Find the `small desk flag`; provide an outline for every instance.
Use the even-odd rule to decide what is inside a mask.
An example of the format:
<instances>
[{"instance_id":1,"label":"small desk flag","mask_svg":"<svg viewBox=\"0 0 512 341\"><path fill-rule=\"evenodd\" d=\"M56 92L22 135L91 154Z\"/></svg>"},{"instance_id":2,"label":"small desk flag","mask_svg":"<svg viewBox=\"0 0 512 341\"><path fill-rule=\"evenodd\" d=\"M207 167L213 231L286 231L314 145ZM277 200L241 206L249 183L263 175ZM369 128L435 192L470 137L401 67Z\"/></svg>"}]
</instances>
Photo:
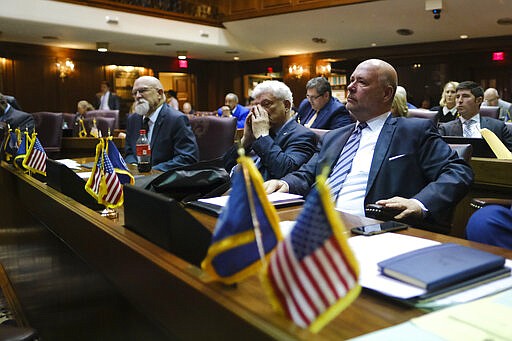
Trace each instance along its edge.
<instances>
[{"instance_id":1,"label":"small desk flag","mask_svg":"<svg viewBox=\"0 0 512 341\"><path fill-rule=\"evenodd\" d=\"M359 267L344 234L345 228L338 214L335 210L329 190L326 184L326 175L318 175L316 188L310 193L291 233L280 243L271 257L268 265L261 277L263 285L275 310L282 312L296 324L303 328L308 328L313 332L317 332L351 303L358 295L361 289L358 283Z\"/></svg>"},{"instance_id":2,"label":"small desk flag","mask_svg":"<svg viewBox=\"0 0 512 341\"><path fill-rule=\"evenodd\" d=\"M19 129L16 129L16 131L12 131L9 127L9 130L5 139L3 149L4 149L5 161L9 162L10 161L16 156L20 142L20 133Z\"/></svg>"},{"instance_id":3,"label":"small desk flag","mask_svg":"<svg viewBox=\"0 0 512 341\"><path fill-rule=\"evenodd\" d=\"M90 176L85 186L86 191L97 200L97 202L104 205L108 208L115 208L121 206L123 203L123 190L122 185L105 150L105 143L103 139L101 139L96 148L96 159Z\"/></svg>"},{"instance_id":4,"label":"small desk flag","mask_svg":"<svg viewBox=\"0 0 512 341\"><path fill-rule=\"evenodd\" d=\"M23 166L30 171L44 175L46 175L46 164L47 156L45 151L43 147L37 137L37 133L32 133L32 136L30 145L25 158L22 163Z\"/></svg>"},{"instance_id":5,"label":"small desk flag","mask_svg":"<svg viewBox=\"0 0 512 341\"><path fill-rule=\"evenodd\" d=\"M279 226L279 221L274 206L270 204L263 187L263 178L255 166L251 158L242 155L238 160L240 166L233 176L231 194L219 217L212 238L212 242L205 259L202 263L202 268L216 280L229 284L238 282L260 270L263 261L282 238ZM254 227L259 224L259 228Z\"/></svg>"},{"instance_id":6,"label":"small desk flag","mask_svg":"<svg viewBox=\"0 0 512 341\"><path fill-rule=\"evenodd\" d=\"M125 161L121 155L119 151L112 140L111 135L105 139L108 141L106 149L107 149L107 154L118 177L121 184L129 183L133 185L135 182L133 175L129 172L128 167Z\"/></svg>"},{"instance_id":7,"label":"small desk flag","mask_svg":"<svg viewBox=\"0 0 512 341\"><path fill-rule=\"evenodd\" d=\"M29 149L31 142L32 142L30 137L28 131L24 131L19 146L15 157L13 162L15 167L24 170L23 162Z\"/></svg>"}]
</instances>

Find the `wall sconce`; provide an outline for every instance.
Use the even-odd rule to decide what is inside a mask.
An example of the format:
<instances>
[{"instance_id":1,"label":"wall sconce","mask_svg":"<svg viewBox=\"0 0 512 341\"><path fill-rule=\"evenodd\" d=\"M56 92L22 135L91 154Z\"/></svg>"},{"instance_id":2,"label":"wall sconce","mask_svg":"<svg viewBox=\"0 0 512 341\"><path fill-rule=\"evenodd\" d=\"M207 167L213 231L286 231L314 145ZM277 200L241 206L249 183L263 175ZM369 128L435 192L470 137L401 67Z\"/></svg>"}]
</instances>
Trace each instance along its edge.
<instances>
[{"instance_id":1,"label":"wall sconce","mask_svg":"<svg viewBox=\"0 0 512 341\"><path fill-rule=\"evenodd\" d=\"M331 64L329 63L322 65L317 65L316 69L316 73L323 76L328 75L331 73Z\"/></svg>"},{"instance_id":2,"label":"wall sconce","mask_svg":"<svg viewBox=\"0 0 512 341\"><path fill-rule=\"evenodd\" d=\"M290 75L297 78L301 78L305 71L304 67L301 65L294 64L290 66L288 70Z\"/></svg>"},{"instance_id":3,"label":"wall sconce","mask_svg":"<svg viewBox=\"0 0 512 341\"><path fill-rule=\"evenodd\" d=\"M75 66L73 62L68 58L64 61L57 61L56 64L57 70L59 74L59 78L63 80L69 76L74 70Z\"/></svg>"},{"instance_id":4,"label":"wall sconce","mask_svg":"<svg viewBox=\"0 0 512 341\"><path fill-rule=\"evenodd\" d=\"M177 58L181 60L186 60L187 58L187 51L177 51Z\"/></svg>"},{"instance_id":5,"label":"wall sconce","mask_svg":"<svg viewBox=\"0 0 512 341\"><path fill-rule=\"evenodd\" d=\"M108 52L109 44L108 42L97 42L96 45L97 51L100 52Z\"/></svg>"}]
</instances>

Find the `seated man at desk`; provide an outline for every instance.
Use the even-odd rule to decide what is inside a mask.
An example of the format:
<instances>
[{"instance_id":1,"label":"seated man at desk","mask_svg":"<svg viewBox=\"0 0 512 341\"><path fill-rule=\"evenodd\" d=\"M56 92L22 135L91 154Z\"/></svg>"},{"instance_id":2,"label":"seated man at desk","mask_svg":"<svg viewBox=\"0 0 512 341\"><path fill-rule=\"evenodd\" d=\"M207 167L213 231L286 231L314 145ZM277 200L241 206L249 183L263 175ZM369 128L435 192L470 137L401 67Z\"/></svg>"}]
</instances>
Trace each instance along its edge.
<instances>
[{"instance_id":1,"label":"seated man at desk","mask_svg":"<svg viewBox=\"0 0 512 341\"><path fill-rule=\"evenodd\" d=\"M470 81L464 81L459 84L456 89L456 99L457 111L461 116L457 119L446 123L442 123L439 128L440 134L444 136L459 136L475 138L482 138L480 129L486 128L493 132L503 143L512 152L512 135L503 121L489 117L481 116L478 112L483 101L484 91L477 83Z\"/></svg>"},{"instance_id":2,"label":"seated man at desk","mask_svg":"<svg viewBox=\"0 0 512 341\"><path fill-rule=\"evenodd\" d=\"M258 84L252 93L255 99L254 104L245 122L244 134L241 139L241 143L247 154L252 151L256 156L255 163L262 175L264 180L281 177L297 169L311 157L316 151L316 134L297 123L293 118L293 112L291 108L293 101L291 90L284 83L273 80ZM229 172L236 164L238 146L234 145L224 156L225 166Z\"/></svg>"},{"instance_id":3,"label":"seated man at desk","mask_svg":"<svg viewBox=\"0 0 512 341\"><path fill-rule=\"evenodd\" d=\"M16 109L10 105L7 99L4 95L0 93L0 122L5 122L9 125L12 130L18 128L23 132L26 128L31 133L34 129L35 125L35 121L31 115L27 113Z\"/></svg>"},{"instance_id":4,"label":"seated man at desk","mask_svg":"<svg viewBox=\"0 0 512 341\"><path fill-rule=\"evenodd\" d=\"M316 176L322 172L324 166L331 166L331 171L328 180L336 207L342 211L363 216L365 215L365 205L374 203L399 211L394 219L413 218L425 219L428 223L440 222L445 225L451 210L466 193L473 179L472 170L442 139L429 120L412 118L393 117L389 114L398 80L396 70L389 63L376 59L371 59L360 63L351 76L348 88L347 108L357 119L357 123L328 132L324 137L320 152L315 155L297 171L291 173L279 180L271 180L264 183L267 193L278 191L307 195L314 183Z\"/></svg>"},{"instance_id":5,"label":"seated man at desk","mask_svg":"<svg viewBox=\"0 0 512 341\"><path fill-rule=\"evenodd\" d=\"M233 93L228 93L225 97L225 105L221 107L217 110L219 117L230 117L232 116L237 118L237 128L244 128L246 118L249 113L249 109L239 104L239 100L237 95Z\"/></svg>"},{"instance_id":6,"label":"seated man at desk","mask_svg":"<svg viewBox=\"0 0 512 341\"><path fill-rule=\"evenodd\" d=\"M136 149L136 142L139 136L140 129L146 129L151 149L151 164L155 170L166 171L178 167L192 164L198 161L198 148L195 137L188 120L187 116L169 106L165 101L163 86L157 78L149 76L142 76L135 81L132 92L136 103L134 109L136 114L130 115L127 119L127 131L125 148L126 154L125 159L127 163L137 164Z\"/></svg>"},{"instance_id":7,"label":"seated man at desk","mask_svg":"<svg viewBox=\"0 0 512 341\"><path fill-rule=\"evenodd\" d=\"M329 130L339 128L350 124L353 122L351 117L344 104L336 98L332 96L332 90L329 82L323 77L316 77L308 81L306 85L307 98L303 100L298 109L297 120L303 125L309 128L325 129Z\"/></svg>"}]
</instances>

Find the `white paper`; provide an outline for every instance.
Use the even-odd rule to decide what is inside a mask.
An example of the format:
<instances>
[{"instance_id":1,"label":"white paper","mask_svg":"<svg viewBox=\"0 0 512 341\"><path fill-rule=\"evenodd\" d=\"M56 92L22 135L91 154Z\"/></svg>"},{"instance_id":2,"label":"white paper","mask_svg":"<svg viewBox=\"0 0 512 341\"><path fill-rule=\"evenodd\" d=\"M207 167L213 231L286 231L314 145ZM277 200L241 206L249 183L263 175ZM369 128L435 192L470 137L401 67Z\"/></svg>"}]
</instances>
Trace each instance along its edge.
<instances>
[{"instance_id":1,"label":"white paper","mask_svg":"<svg viewBox=\"0 0 512 341\"><path fill-rule=\"evenodd\" d=\"M376 264L384 260L410 251L438 244L439 242L421 238L392 233L385 233L372 236L361 236L351 237L348 241L360 265L360 277L359 281L362 286L382 293L388 296L405 299L425 294L426 290L404 283L383 275Z\"/></svg>"},{"instance_id":2,"label":"white paper","mask_svg":"<svg viewBox=\"0 0 512 341\"><path fill-rule=\"evenodd\" d=\"M278 203L286 201L293 200L302 199L302 196L294 194L278 192L274 192L274 193L267 195L268 198L271 203ZM223 207L226 206L229 196L219 196L221 197L216 197L203 199L199 199L198 201L216 205Z\"/></svg>"},{"instance_id":3,"label":"white paper","mask_svg":"<svg viewBox=\"0 0 512 341\"><path fill-rule=\"evenodd\" d=\"M60 159L56 161L67 166L68 168L73 169L80 169L81 167L81 166L77 161L70 159Z\"/></svg>"},{"instance_id":4,"label":"white paper","mask_svg":"<svg viewBox=\"0 0 512 341\"><path fill-rule=\"evenodd\" d=\"M76 174L81 178L86 180L91 176L92 172L90 171L88 172L77 172Z\"/></svg>"}]
</instances>

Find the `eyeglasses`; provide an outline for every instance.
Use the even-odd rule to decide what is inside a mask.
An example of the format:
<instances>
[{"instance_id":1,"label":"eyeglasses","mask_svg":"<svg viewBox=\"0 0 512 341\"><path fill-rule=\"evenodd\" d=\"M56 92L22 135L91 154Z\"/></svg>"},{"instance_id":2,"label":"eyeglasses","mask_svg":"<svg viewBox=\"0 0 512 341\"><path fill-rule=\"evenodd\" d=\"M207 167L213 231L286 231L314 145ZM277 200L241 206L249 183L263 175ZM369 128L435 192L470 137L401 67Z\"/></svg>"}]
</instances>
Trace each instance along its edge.
<instances>
[{"instance_id":1,"label":"eyeglasses","mask_svg":"<svg viewBox=\"0 0 512 341\"><path fill-rule=\"evenodd\" d=\"M264 100L259 103L263 108L267 109L271 107L274 103L273 101L269 100Z\"/></svg>"},{"instance_id":2,"label":"eyeglasses","mask_svg":"<svg viewBox=\"0 0 512 341\"><path fill-rule=\"evenodd\" d=\"M154 89L156 88L150 87L142 87L144 88L134 89L132 90L132 94L133 96L137 96L139 94L143 94L150 90Z\"/></svg>"},{"instance_id":3,"label":"eyeglasses","mask_svg":"<svg viewBox=\"0 0 512 341\"><path fill-rule=\"evenodd\" d=\"M323 96L323 94L320 94L315 96L307 95L306 94L306 98L309 100L315 100Z\"/></svg>"}]
</instances>

